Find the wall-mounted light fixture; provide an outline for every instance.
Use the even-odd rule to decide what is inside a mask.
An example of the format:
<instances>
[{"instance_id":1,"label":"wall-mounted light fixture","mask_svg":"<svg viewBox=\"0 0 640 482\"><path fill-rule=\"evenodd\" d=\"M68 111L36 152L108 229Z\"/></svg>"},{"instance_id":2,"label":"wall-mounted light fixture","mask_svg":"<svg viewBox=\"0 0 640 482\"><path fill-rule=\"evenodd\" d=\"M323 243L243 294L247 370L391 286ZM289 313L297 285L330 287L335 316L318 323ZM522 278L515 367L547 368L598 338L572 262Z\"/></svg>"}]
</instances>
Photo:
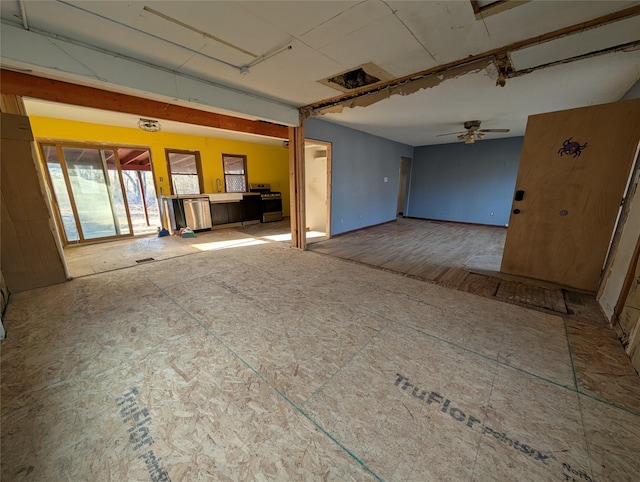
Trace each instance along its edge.
<instances>
[{"instance_id":1,"label":"wall-mounted light fixture","mask_svg":"<svg viewBox=\"0 0 640 482\"><path fill-rule=\"evenodd\" d=\"M156 132L161 130L161 126L159 121L151 119L140 118L138 122L138 127L143 130L149 132Z\"/></svg>"}]
</instances>

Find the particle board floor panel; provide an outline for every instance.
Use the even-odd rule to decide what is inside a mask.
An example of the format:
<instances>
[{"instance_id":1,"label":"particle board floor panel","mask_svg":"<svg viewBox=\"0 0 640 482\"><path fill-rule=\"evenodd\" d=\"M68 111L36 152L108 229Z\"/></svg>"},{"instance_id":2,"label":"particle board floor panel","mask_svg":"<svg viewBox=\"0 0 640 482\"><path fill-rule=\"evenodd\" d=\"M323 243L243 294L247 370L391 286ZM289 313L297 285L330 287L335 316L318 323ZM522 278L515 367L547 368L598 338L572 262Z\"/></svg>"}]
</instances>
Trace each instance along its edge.
<instances>
[{"instance_id":1,"label":"particle board floor panel","mask_svg":"<svg viewBox=\"0 0 640 482\"><path fill-rule=\"evenodd\" d=\"M634 481L640 476L640 377L628 377L630 366L621 346L603 328L402 276L356 263L292 249L282 242L253 243L211 250L74 279L66 283L14 295L5 316L8 338L1 342L1 479L14 481L87 480L242 481L246 480L533 481L561 480Z\"/></svg>"}]
</instances>

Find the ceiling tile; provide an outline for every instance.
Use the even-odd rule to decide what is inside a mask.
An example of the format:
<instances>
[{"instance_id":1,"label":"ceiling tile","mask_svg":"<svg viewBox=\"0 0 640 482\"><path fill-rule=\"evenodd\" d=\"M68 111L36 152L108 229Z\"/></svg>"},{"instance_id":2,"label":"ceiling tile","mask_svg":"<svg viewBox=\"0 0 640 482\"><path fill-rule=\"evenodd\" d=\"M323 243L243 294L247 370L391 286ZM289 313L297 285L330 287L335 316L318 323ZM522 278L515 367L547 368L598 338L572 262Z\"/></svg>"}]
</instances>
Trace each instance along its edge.
<instances>
[{"instance_id":1,"label":"ceiling tile","mask_svg":"<svg viewBox=\"0 0 640 482\"><path fill-rule=\"evenodd\" d=\"M275 27L299 39L304 34L349 10L354 6L364 2L356 1L243 1L237 3L243 8L268 22Z\"/></svg>"},{"instance_id":2,"label":"ceiling tile","mask_svg":"<svg viewBox=\"0 0 640 482\"><path fill-rule=\"evenodd\" d=\"M377 65L395 77L427 68L433 65L433 61L406 29L394 16L389 15L350 34L327 45L320 50L326 55L338 62L346 68L351 68L370 61ZM394 62L399 56L402 60L403 71L396 70L399 64Z\"/></svg>"},{"instance_id":3,"label":"ceiling tile","mask_svg":"<svg viewBox=\"0 0 640 482\"><path fill-rule=\"evenodd\" d=\"M339 42L351 34L385 17L393 15L390 10L383 2L374 1L369 0L355 5L329 20L320 24L302 35L301 39L310 46L317 49L321 49L329 44Z\"/></svg>"}]
</instances>

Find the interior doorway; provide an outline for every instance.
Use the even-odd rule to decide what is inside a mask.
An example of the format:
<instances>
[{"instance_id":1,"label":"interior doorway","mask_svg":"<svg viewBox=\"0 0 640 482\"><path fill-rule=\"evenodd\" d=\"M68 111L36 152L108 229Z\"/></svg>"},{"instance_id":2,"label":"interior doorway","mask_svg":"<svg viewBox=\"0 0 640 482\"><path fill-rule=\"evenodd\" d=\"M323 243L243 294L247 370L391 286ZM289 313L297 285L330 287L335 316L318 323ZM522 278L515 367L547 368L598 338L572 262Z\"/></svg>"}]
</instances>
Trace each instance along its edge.
<instances>
[{"instance_id":1,"label":"interior doorway","mask_svg":"<svg viewBox=\"0 0 640 482\"><path fill-rule=\"evenodd\" d=\"M399 173L399 184L396 217L405 217L406 213L406 209L407 193L408 193L412 159L407 157L401 157Z\"/></svg>"},{"instance_id":2,"label":"interior doorway","mask_svg":"<svg viewBox=\"0 0 640 482\"><path fill-rule=\"evenodd\" d=\"M331 232L330 223L331 175L331 143L309 139L305 139L305 202L306 234L307 244L330 238Z\"/></svg>"}]
</instances>

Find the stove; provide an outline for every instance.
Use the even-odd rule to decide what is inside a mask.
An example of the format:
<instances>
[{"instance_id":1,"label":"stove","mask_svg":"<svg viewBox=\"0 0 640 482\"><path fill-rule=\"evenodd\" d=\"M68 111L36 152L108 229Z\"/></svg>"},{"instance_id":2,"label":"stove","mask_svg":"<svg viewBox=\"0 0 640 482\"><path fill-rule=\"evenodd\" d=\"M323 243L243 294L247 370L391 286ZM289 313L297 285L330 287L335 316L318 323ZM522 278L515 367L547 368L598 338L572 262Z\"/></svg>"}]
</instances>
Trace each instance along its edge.
<instances>
[{"instance_id":1,"label":"stove","mask_svg":"<svg viewBox=\"0 0 640 482\"><path fill-rule=\"evenodd\" d=\"M283 220L282 199L280 192L271 191L270 184L250 184L250 192L255 192L260 193L261 199L262 218L261 223L271 222Z\"/></svg>"}]
</instances>

